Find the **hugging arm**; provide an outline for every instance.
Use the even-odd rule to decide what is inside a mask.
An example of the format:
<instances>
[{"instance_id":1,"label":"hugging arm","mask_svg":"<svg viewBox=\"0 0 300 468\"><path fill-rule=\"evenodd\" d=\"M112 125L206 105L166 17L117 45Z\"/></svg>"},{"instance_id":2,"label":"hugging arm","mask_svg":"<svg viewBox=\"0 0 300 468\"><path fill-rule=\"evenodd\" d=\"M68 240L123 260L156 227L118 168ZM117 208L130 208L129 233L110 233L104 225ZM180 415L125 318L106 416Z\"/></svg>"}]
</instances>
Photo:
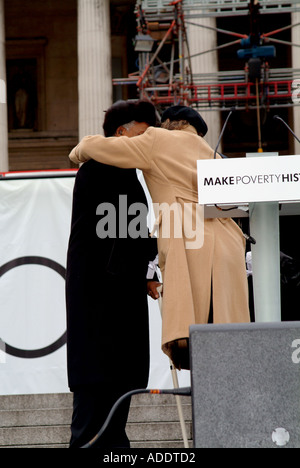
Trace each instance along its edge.
<instances>
[{"instance_id":1,"label":"hugging arm","mask_svg":"<svg viewBox=\"0 0 300 468\"><path fill-rule=\"evenodd\" d=\"M69 157L74 163L78 164L93 159L104 164L116 166L122 168L138 168L142 170L149 169L153 144L155 137L154 128L150 128L142 135L130 138L126 137L111 137L107 138L100 135L86 136L81 141L71 152Z\"/></svg>"}]
</instances>

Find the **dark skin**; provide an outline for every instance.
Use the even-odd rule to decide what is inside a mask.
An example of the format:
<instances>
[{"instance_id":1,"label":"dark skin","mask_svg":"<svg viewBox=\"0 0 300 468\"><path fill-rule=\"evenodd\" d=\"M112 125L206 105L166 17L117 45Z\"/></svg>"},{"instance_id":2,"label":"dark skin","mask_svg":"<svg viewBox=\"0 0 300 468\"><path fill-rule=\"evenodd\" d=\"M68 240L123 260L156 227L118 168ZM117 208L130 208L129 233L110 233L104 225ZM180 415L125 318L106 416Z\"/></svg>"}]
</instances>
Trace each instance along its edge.
<instances>
[{"instance_id":1,"label":"dark skin","mask_svg":"<svg viewBox=\"0 0 300 468\"><path fill-rule=\"evenodd\" d=\"M158 287L161 286L161 283L156 281L148 281L147 284L147 292L150 297L156 300L157 299L159 298L159 294L157 290Z\"/></svg>"}]
</instances>

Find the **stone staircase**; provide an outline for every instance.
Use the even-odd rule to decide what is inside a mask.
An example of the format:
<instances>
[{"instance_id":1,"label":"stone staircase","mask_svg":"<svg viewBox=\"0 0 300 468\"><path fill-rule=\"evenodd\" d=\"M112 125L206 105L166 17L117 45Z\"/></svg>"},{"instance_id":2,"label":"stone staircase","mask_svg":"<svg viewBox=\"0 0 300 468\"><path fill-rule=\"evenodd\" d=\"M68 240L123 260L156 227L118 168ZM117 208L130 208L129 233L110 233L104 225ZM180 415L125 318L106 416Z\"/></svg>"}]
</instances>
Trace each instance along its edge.
<instances>
[{"instance_id":1,"label":"stone staircase","mask_svg":"<svg viewBox=\"0 0 300 468\"><path fill-rule=\"evenodd\" d=\"M72 395L67 393L59 394L13 395L0 396L0 448L67 448L70 436L70 424L72 412ZM127 427L127 432L132 448L184 448L175 397L171 395L157 395L142 394L133 396ZM190 447L192 447L192 421L191 398L184 395L181 399Z\"/></svg>"}]
</instances>

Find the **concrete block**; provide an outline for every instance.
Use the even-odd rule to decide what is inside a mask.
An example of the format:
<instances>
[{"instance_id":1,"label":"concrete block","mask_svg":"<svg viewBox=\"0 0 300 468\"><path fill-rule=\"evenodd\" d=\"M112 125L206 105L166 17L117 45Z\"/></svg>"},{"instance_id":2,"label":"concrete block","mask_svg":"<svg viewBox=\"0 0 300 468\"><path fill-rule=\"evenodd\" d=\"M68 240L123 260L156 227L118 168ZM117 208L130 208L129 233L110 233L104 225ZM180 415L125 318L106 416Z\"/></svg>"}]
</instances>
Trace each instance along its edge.
<instances>
[{"instance_id":1,"label":"concrete block","mask_svg":"<svg viewBox=\"0 0 300 468\"><path fill-rule=\"evenodd\" d=\"M283 323L262 323L219 325L210 324L192 326L190 330L191 358L191 368L194 446L212 448L222 447L231 448L283 447L300 448L300 322L285 322Z\"/></svg>"}]
</instances>

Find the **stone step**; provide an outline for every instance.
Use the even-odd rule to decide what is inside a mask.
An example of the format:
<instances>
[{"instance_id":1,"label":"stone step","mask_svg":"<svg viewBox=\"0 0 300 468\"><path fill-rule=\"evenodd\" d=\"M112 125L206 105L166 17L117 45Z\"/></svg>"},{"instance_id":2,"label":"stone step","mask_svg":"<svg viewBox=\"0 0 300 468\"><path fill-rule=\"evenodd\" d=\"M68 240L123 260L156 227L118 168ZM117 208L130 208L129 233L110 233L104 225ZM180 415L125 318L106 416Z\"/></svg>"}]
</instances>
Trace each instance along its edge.
<instances>
[{"instance_id":1,"label":"stone step","mask_svg":"<svg viewBox=\"0 0 300 468\"><path fill-rule=\"evenodd\" d=\"M70 425L72 414L72 393L68 394L49 394L0 396L0 447L36 447L45 448L68 447L70 435ZM158 395L140 394L132 396L130 411L126 430L131 443L132 448L183 448L183 443L175 397L171 395ZM188 437L191 441L192 433L191 398L184 396L181 400Z\"/></svg>"},{"instance_id":2,"label":"stone step","mask_svg":"<svg viewBox=\"0 0 300 468\"><path fill-rule=\"evenodd\" d=\"M32 408L36 409L59 408L72 407L72 402L73 398L71 393L58 393L54 394L36 394L14 395L0 395L0 410L26 409L30 409Z\"/></svg>"},{"instance_id":3,"label":"stone step","mask_svg":"<svg viewBox=\"0 0 300 468\"><path fill-rule=\"evenodd\" d=\"M70 423L72 415L72 408L49 408L47 409L34 409L5 410L0 411L0 428L9 427L43 426L60 425L66 425Z\"/></svg>"},{"instance_id":4,"label":"stone step","mask_svg":"<svg viewBox=\"0 0 300 468\"><path fill-rule=\"evenodd\" d=\"M12 427L0 428L0 447L8 446L12 447L16 446L20 447L24 446L59 445L67 445L70 438L70 430L69 426L63 425L54 425L50 426L40 426ZM166 442L177 441L178 444L182 439L180 424L177 422L164 423L140 423L138 424L128 423L126 431L131 442L137 446L145 446L145 442L149 443L156 442ZM188 439L191 439L191 423L186 424Z\"/></svg>"},{"instance_id":5,"label":"stone step","mask_svg":"<svg viewBox=\"0 0 300 468\"><path fill-rule=\"evenodd\" d=\"M48 409L40 409L8 410L0 410L0 428L8 427L31 426L35 426L66 425L70 424L72 413L72 408L52 408ZM151 422L167 422L178 421L178 413L177 406L173 405L168 405L164 406L162 411L161 407L142 405L131 406L128 419L128 423ZM182 405L183 414L185 421L191 421L191 409L190 405Z\"/></svg>"},{"instance_id":6,"label":"stone step","mask_svg":"<svg viewBox=\"0 0 300 468\"><path fill-rule=\"evenodd\" d=\"M55 394L36 394L14 395L0 395L0 410L8 410L28 408L40 409L55 408L72 407L73 396L72 393L59 393ZM175 395L155 394L138 394L131 397L131 405L138 405L136 406L147 405L162 406L176 404ZM181 400L183 404L190 404L192 398L188 396L182 396Z\"/></svg>"},{"instance_id":7,"label":"stone step","mask_svg":"<svg viewBox=\"0 0 300 468\"><path fill-rule=\"evenodd\" d=\"M172 405L157 406L149 405L137 405L139 406L131 405L129 415L128 422L137 422L135 423L146 421L168 422L175 421L179 421L178 410L176 404ZM185 421L192 421L192 412L191 405L187 404L182 404L182 410Z\"/></svg>"},{"instance_id":8,"label":"stone step","mask_svg":"<svg viewBox=\"0 0 300 468\"><path fill-rule=\"evenodd\" d=\"M131 448L134 449L185 449L183 441L175 441L149 441L135 442L131 442ZM45 444L39 445L34 445L30 445L14 446L8 445L10 446L1 446L1 448L69 448L69 444L53 444L49 445ZM193 448L193 444L192 441L189 441L189 448Z\"/></svg>"},{"instance_id":9,"label":"stone step","mask_svg":"<svg viewBox=\"0 0 300 468\"><path fill-rule=\"evenodd\" d=\"M182 440L182 434L180 424L179 422L158 422L156 423L142 423L136 424L128 423L127 426L126 431L130 441L134 442L152 440L155 434L155 440L167 441L170 440ZM186 423L187 436L190 440L192 437L192 423Z\"/></svg>"},{"instance_id":10,"label":"stone step","mask_svg":"<svg viewBox=\"0 0 300 468\"><path fill-rule=\"evenodd\" d=\"M171 440L169 441L147 441L135 442L131 442L131 448L134 449L166 449L185 449L183 440ZM193 448L193 441L189 439L189 448Z\"/></svg>"},{"instance_id":11,"label":"stone step","mask_svg":"<svg viewBox=\"0 0 300 468\"><path fill-rule=\"evenodd\" d=\"M12 447L16 446L21 447L27 445L40 445L45 444L49 445L60 444L68 444L70 437L70 431L67 426L61 425L63 426L36 426L0 428L0 446L8 446Z\"/></svg>"}]
</instances>

